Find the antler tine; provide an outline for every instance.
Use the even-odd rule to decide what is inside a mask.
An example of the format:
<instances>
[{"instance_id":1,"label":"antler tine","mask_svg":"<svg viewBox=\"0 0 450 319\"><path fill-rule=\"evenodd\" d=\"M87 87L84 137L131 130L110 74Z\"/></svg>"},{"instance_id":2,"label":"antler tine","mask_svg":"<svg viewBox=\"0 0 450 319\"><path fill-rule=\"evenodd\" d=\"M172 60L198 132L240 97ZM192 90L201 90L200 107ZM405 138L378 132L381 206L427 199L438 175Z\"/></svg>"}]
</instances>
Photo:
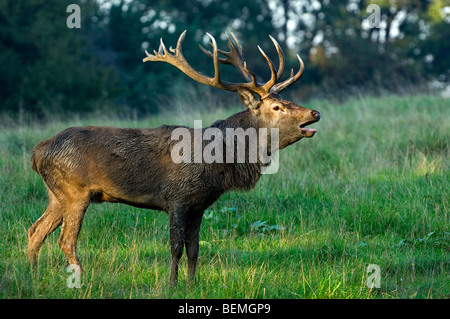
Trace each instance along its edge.
<instances>
[{"instance_id":1,"label":"antler tine","mask_svg":"<svg viewBox=\"0 0 450 319\"><path fill-rule=\"evenodd\" d=\"M147 57L143 59L143 62L149 61L153 61L151 60L156 57L156 56L149 53L148 52L146 49L145 52L147 56Z\"/></svg>"},{"instance_id":2,"label":"antler tine","mask_svg":"<svg viewBox=\"0 0 450 319\"><path fill-rule=\"evenodd\" d=\"M242 55L243 52L242 47L236 36L234 34L230 28L229 31L231 35L232 36L235 43L236 43L239 54ZM227 37L229 41L230 42L231 42L228 36L227 34Z\"/></svg>"},{"instance_id":3,"label":"antler tine","mask_svg":"<svg viewBox=\"0 0 450 319\"><path fill-rule=\"evenodd\" d=\"M218 56L218 51L217 44L214 37L210 34L207 32L206 31L207 36L211 39L211 44L213 48L213 60L215 73L214 80L215 84L218 85L220 84L220 70Z\"/></svg>"},{"instance_id":4,"label":"antler tine","mask_svg":"<svg viewBox=\"0 0 450 319\"><path fill-rule=\"evenodd\" d=\"M277 79L281 79L282 76L284 72L285 64L284 53L281 47L277 41L270 35L269 36L273 43L277 51L279 59L279 67L277 73Z\"/></svg>"},{"instance_id":5,"label":"antler tine","mask_svg":"<svg viewBox=\"0 0 450 319\"><path fill-rule=\"evenodd\" d=\"M277 80L277 72L271 60L270 59L261 48L258 44L258 48L263 56L266 60L268 64L271 71L271 78L267 83L263 85L263 90L269 94L270 89L274 86Z\"/></svg>"},{"instance_id":6,"label":"antler tine","mask_svg":"<svg viewBox=\"0 0 450 319\"><path fill-rule=\"evenodd\" d=\"M187 30L185 30L180 36L177 42L176 50L176 54L182 56L182 45L184 41Z\"/></svg>"},{"instance_id":7,"label":"antler tine","mask_svg":"<svg viewBox=\"0 0 450 319\"><path fill-rule=\"evenodd\" d=\"M271 93L276 93L278 94L298 80L299 80L303 73L304 69L304 65L303 61L297 53L297 57L298 59L300 64L300 68L298 72L294 75L293 73L294 73L293 69L291 70L291 74L289 78L283 82L277 84L273 87L270 89Z\"/></svg>"},{"instance_id":8,"label":"antler tine","mask_svg":"<svg viewBox=\"0 0 450 319\"><path fill-rule=\"evenodd\" d=\"M158 50L158 54L163 55L163 54L167 54L167 50L163 42L162 38L160 38L160 45Z\"/></svg>"}]
</instances>

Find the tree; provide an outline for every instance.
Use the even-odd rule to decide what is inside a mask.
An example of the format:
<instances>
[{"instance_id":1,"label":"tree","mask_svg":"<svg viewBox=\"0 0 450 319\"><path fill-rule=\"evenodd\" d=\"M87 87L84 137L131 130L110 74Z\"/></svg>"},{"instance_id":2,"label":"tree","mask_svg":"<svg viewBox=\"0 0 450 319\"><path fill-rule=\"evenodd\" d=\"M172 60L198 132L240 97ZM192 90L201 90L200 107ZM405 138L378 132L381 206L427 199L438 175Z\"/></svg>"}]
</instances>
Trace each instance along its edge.
<instances>
[{"instance_id":1,"label":"tree","mask_svg":"<svg viewBox=\"0 0 450 319\"><path fill-rule=\"evenodd\" d=\"M445 41L438 45L436 39L444 39L436 34L446 34L443 30L448 24L433 26L431 16L438 17L444 1L436 0L407 0L395 1L381 0L377 1L351 0L337 2L326 0L290 0L287 5L285 0L278 0L279 6L290 12L283 14L290 20L284 22L292 27L284 29L290 40L292 50L300 52L308 67L308 71L305 75L306 82L318 86L322 93L326 87L334 94L339 91L355 88L374 90L401 91L406 83L415 86L424 82L427 73L432 72L431 53L426 57L420 56L421 46L426 46L430 49L437 44L435 56L445 49ZM380 7L380 25L373 29L363 21L370 15L367 11L369 4L374 4ZM443 64L439 69L447 67Z\"/></svg>"},{"instance_id":2,"label":"tree","mask_svg":"<svg viewBox=\"0 0 450 319\"><path fill-rule=\"evenodd\" d=\"M334 95L356 88L379 90L398 91L407 83L415 86L433 79L448 81L450 76L448 55L449 19L444 19L442 12L446 2L442 0L347 0L338 2L327 0L195 0L177 1L125 0L112 2L89 0L81 1L82 29L69 29L66 24L68 0L2 0L0 4L0 112L16 112L21 109L42 115L57 110L82 112L94 110L101 105L116 105L123 109L131 108L143 113L158 111L159 97L188 94L194 88L202 92L208 88L197 85L172 66L162 63L142 63L146 50L158 50L160 37L167 46L175 46L180 34L187 29L183 53L190 64L201 72L209 75L213 73L212 60L200 51L198 44L210 50L208 31L215 37L220 48L228 48L225 33L231 28L244 47L244 56L250 70L255 72L259 81L266 81L270 73L266 62L258 50L258 44L277 63L277 53L267 35L272 35L279 40L285 53L287 67L297 67L297 53L303 58L307 69L302 79L302 85L291 88L287 93L307 95L330 92ZM374 29L364 22L368 15L368 4L380 6L380 26ZM235 68L223 65L221 71L224 79L237 82L244 80ZM225 93L214 91L220 96Z\"/></svg>"},{"instance_id":3,"label":"tree","mask_svg":"<svg viewBox=\"0 0 450 319\"><path fill-rule=\"evenodd\" d=\"M0 5L0 71L3 75L0 79L0 98L2 102L0 106L0 111L15 112L20 109L37 113L41 115L59 110L83 112L92 109L98 100L109 98L114 89L112 72L107 68L99 66L89 53L83 39L82 29L69 29L66 24L67 13L66 9L70 1L51 0L43 2L36 0L3 0Z\"/></svg>"}]
</instances>

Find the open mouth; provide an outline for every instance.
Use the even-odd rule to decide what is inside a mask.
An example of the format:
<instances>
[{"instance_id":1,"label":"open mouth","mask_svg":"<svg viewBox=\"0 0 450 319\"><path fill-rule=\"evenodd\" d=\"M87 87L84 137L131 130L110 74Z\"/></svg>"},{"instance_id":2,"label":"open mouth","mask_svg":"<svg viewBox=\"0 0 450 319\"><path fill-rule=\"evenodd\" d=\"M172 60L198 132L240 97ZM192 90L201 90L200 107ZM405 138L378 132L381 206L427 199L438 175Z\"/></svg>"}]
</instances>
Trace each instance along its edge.
<instances>
[{"instance_id":1,"label":"open mouth","mask_svg":"<svg viewBox=\"0 0 450 319\"><path fill-rule=\"evenodd\" d=\"M310 121L300 125L300 129L305 136L307 137L311 137L316 133L319 131L316 129L311 128L307 127L307 126L316 122L317 122L315 119L314 121Z\"/></svg>"}]
</instances>

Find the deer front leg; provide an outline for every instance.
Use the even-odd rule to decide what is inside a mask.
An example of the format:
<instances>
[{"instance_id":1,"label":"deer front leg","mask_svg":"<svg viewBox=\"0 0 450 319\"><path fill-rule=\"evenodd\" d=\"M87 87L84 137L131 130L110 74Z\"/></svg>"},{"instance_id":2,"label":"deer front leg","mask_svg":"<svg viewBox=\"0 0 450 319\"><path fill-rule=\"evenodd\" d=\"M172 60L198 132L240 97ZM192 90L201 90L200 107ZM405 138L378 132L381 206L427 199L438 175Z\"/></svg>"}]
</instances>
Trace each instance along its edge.
<instances>
[{"instance_id":1,"label":"deer front leg","mask_svg":"<svg viewBox=\"0 0 450 319\"><path fill-rule=\"evenodd\" d=\"M185 243L188 261L189 280L192 281L194 280L195 276L197 262L199 249L199 233L203 215L203 211L199 212L195 212L195 214L190 215L187 225L186 238Z\"/></svg>"},{"instance_id":2,"label":"deer front leg","mask_svg":"<svg viewBox=\"0 0 450 319\"><path fill-rule=\"evenodd\" d=\"M177 209L169 213L170 235L171 252L172 260L170 278L170 286L175 286L177 283L178 273L178 269L179 261L182 255L185 241L186 224L186 220L187 214L186 210L181 209Z\"/></svg>"},{"instance_id":3,"label":"deer front leg","mask_svg":"<svg viewBox=\"0 0 450 319\"><path fill-rule=\"evenodd\" d=\"M65 209L62 220L62 228L60 236L58 240L58 244L63 251L70 265L78 265L81 270L81 266L76 252L77 240L82 226L83 218L89 204L88 199L86 199L79 202L68 203L65 205Z\"/></svg>"}]
</instances>

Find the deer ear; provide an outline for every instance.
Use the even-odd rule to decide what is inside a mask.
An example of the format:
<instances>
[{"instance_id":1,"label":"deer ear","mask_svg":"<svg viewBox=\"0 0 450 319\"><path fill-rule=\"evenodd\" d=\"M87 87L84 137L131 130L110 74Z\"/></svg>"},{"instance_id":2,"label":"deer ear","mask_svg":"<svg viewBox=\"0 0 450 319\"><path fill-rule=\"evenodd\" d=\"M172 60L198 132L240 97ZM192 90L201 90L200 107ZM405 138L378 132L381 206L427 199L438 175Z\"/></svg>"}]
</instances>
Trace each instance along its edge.
<instances>
[{"instance_id":1,"label":"deer ear","mask_svg":"<svg viewBox=\"0 0 450 319\"><path fill-rule=\"evenodd\" d=\"M261 104L261 100L258 95L255 96L253 92L246 88L239 88L237 92L242 103L250 109L251 109L255 110L259 108Z\"/></svg>"}]
</instances>

